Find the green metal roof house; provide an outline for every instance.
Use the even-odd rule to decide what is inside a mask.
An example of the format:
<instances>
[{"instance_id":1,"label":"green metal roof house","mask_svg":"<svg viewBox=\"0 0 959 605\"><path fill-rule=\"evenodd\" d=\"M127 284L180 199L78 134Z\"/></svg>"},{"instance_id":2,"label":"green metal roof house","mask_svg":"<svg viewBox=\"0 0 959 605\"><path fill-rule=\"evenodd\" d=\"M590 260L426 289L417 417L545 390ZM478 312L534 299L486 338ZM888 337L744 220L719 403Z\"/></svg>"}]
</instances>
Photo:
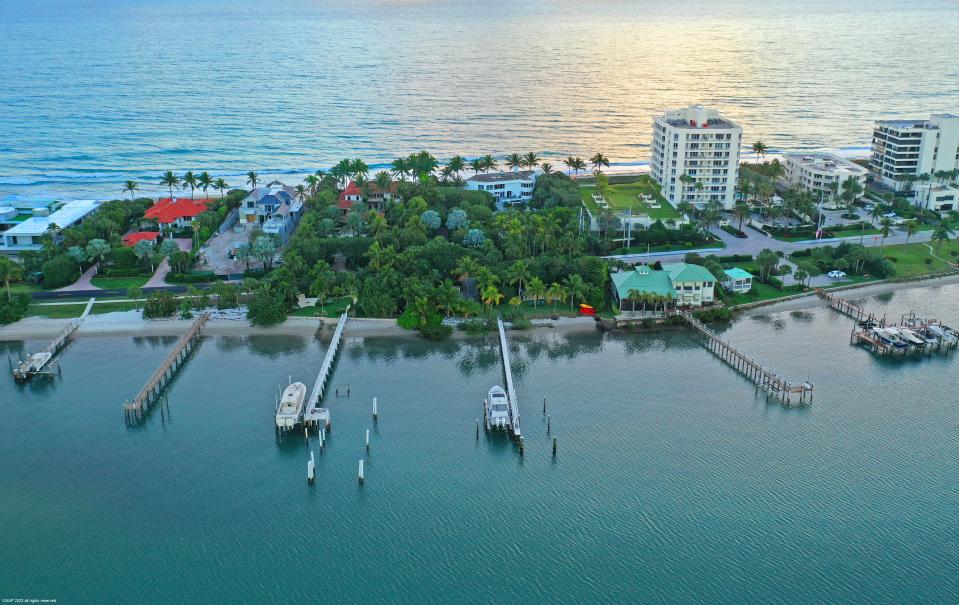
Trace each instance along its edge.
<instances>
[{"instance_id":1,"label":"green metal roof house","mask_svg":"<svg viewBox=\"0 0 959 605\"><path fill-rule=\"evenodd\" d=\"M752 287L753 275L750 273L738 267L724 270L724 274L723 285L729 292L740 293L748 292Z\"/></svg>"},{"instance_id":2,"label":"green metal roof house","mask_svg":"<svg viewBox=\"0 0 959 605\"><path fill-rule=\"evenodd\" d=\"M629 291L634 290L642 294L652 294L669 297L675 306L700 306L714 302L714 289L717 279L703 266L681 263L665 263L662 270L656 270L644 265L639 265L631 271L613 272L611 278L614 298L618 302L629 299Z\"/></svg>"}]
</instances>

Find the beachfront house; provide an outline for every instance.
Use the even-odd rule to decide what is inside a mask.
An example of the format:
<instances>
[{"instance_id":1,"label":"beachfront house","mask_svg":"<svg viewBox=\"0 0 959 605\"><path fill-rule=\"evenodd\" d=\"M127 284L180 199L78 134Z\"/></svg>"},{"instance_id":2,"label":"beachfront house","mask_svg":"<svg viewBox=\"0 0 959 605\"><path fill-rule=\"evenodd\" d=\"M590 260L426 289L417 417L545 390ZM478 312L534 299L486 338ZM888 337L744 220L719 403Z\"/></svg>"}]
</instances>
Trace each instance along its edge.
<instances>
[{"instance_id":1,"label":"beachfront house","mask_svg":"<svg viewBox=\"0 0 959 605\"><path fill-rule=\"evenodd\" d=\"M142 231L138 232L133 232L122 236L122 244L127 247L134 247L138 243L142 241L147 241L154 245L158 244L162 238L160 232L156 231Z\"/></svg>"},{"instance_id":2,"label":"beachfront house","mask_svg":"<svg viewBox=\"0 0 959 605\"><path fill-rule=\"evenodd\" d=\"M668 306L679 307L698 307L714 303L716 278L704 267L680 262L662 264L662 269L656 269L646 265L638 265L629 271L619 271L611 273L612 294L614 301L623 311L636 312L662 309Z\"/></svg>"},{"instance_id":3,"label":"beachfront house","mask_svg":"<svg viewBox=\"0 0 959 605\"><path fill-rule=\"evenodd\" d=\"M753 278L752 274L738 267L724 270L723 285L726 290L732 293L745 293L751 291Z\"/></svg>"},{"instance_id":4,"label":"beachfront house","mask_svg":"<svg viewBox=\"0 0 959 605\"><path fill-rule=\"evenodd\" d=\"M31 216L24 215L15 207L4 207L0 215L12 225L0 234L0 253L13 254L28 250L42 250L44 236L49 236L55 244L62 242L62 230L80 224L98 209L100 204L94 200L69 201L50 213L51 205L38 206Z\"/></svg>"},{"instance_id":5,"label":"beachfront house","mask_svg":"<svg viewBox=\"0 0 959 605\"><path fill-rule=\"evenodd\" d=\"M274 235L281 243L285 243L296 227L304 211L303 202L297 198L295 189L281 184L276 184L266 187L258 187L242 200L238 210L239 215L238 220L240 225L244 227L249 231L258 228L266 234Z\"/></svg>"},{"instance_id":6,"label":"beachfront house","mask_svg":"<svg viewBox=\"0 0 959 605\"><path fill-rule=\"evenodd\" d=\"M466 190L486 191L496 197L497 207L501 209L508 205L518 205L525 204L531 201L537 175L536 171L529 170L523 171L515 170L511 172L504 172L477 174L466 180Z\"/></svg>"},{"instance_id":7,"label":"beachfront house","mask_svg":"<svg viewBox=\"0 0 959 605\"><path fill-rule=\"evenodd\" d=\"M144 213L144 219L155 219L163 231L163 226L167 226L168 230L177 231L188 229L192 226L193 219L207 210L208 205L213 201L209 199L202 199L180 198L161 198Z\"/></svg>"},{"instance_id":8,"label":"beachfront house","mask_svg":"<svg viewBox=\"0 0 959 605\"><path fill-rule=\"evenodd\" d=\"M339 193L337 208L346 213L357 203L365 203L370 210L383 211L391 203L400 201L397 182L393 181L388 188L382 188L374 181L367 182L362 189L354 181L350 181L345 189Z\"/></svg>"}]
</instances>

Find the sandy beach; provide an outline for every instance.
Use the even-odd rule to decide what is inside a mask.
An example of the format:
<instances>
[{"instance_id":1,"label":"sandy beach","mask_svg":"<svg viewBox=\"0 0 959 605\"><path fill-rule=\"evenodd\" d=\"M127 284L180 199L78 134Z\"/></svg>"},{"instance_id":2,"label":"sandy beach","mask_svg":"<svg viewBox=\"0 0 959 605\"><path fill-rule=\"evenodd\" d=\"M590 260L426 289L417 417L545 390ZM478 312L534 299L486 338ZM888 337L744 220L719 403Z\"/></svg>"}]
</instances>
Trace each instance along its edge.
<instances>
[{"instance_id":1,"label":"sandy beach","mask_svg":"<svg viewBox=\"0 0 959 605\"><path fill-rule=\"evenodd\" d=\"M77 337L118 336L179 336L188 329L193 321L180 319L152 320L143 319L140 311L124 311L88 316L76 333ZM291 317L281 324L268 327L251 326L247 321L212 319L203 328L204 334L241 336L256 335L314 335L321 325L332 331L337 318L311 318ZM55 337L71 320L40 317L28 317L0 328L0 341L37 340ZM395 336L412 336L416 333L400 328L394 319L366 318L351 318L348 327L348 337ZM595 330L595 321L588 317L534 321L534 331L551 329L568 331L581 330ZM454 330L454 336L466 334Z\"/></svg>"}]
</instances>

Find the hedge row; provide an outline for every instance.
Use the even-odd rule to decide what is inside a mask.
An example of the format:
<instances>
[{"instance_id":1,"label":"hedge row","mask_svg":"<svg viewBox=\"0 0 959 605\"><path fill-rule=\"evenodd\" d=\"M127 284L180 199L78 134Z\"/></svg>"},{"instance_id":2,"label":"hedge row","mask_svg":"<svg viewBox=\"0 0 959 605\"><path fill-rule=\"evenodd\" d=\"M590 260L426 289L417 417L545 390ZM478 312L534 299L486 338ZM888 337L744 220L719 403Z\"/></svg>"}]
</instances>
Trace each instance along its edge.
<instances>
[{"instance_id":1,"label":"hedge row","mask_svg":"<svg viewBox=\"0 0 959 605\"><path fill-rule=\"evenodd\" d=\"M204 283L216 281L216 275L212 272L195 272L193 273L170 273L165 278L168 283L177 283L181 284L194 283Z\"/></svg>"}]
</instances>

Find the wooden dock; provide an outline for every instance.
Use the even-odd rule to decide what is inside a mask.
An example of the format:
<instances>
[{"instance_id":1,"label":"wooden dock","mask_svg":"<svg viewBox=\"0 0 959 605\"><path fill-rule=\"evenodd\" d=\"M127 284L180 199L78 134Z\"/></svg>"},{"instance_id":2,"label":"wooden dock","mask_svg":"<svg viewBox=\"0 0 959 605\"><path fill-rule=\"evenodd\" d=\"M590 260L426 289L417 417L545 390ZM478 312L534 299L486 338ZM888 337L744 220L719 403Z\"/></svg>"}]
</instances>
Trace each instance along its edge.
<instances>
[{"instance_id":1,"label":"wooden dock","mask_svg":"<svg viewBox=\"0 0 959 605\"><path fill-rule=\"evenodd\" d=\"M956 348L959 341L956 332L938 320L918 317L914 312L902 315L898 324L894 320L887 322L886 314L881 317L821 288L816 288L815 293L826 301L831 308L855 320L850 336L850 344L865 345L871 352L881 355L920 353L947 352ZM876 329L882 330L887 328L906 329L923 339L924 343L900 342L898 347L880 336Z\"/></svg>"},{"instance_id":2,"label":"wooden dock","mask_svg":"<svg viewBox=\"0 0 959 605\"><path fill-rule=\"evenodd\" d=\"M36 353L30 355L26 361L21 361L12 369L15 380L20 381L30 380L34 375L49 373L44 371L49 366L58 363L54 358L65 346L70 338L89 314L96 298L90 298L83 312L79 318L72 319L64 329L45 347Z\"/></svg>"},{"instance_id":3,"label":"wooden dock","mask_svg":"<svg viewBox=\"0 0 959 605\"><path fill-rule=\"evenodd\" d=\"M754 360L730 345L714 332L688 312L678 312L688 323L706 337L706 348L715 355L744 376L756 384L757 390L762 389L766 392L768 398L773 398L785 405L805 405L812 402L813 384L804 381L798 384L790 382L777 373Z\"/></svg>"},{"instance_id":4,"label":"wooden dock","mask_svg":"<svg viewBox=\"0 0 959 605\"><path fill-rule=\"evenodd\" d=\"M303 409L303 421L309 426L330 425L329 411L325 408L319 407L319 403L322 399L326 383L331 372L340 346L348 318L349 308L339 318L330 343L309 397Z\"/></svg>"},{"instance_id":5,"label":"wooden dock","mask_svg":"<svg viewBox=\"0 0 959 605\"><path fill-rule=\"evenodd\" d=\"M203 313L190 327L187 332L183 335L158 368L151 376L132 401L127 401L122 405L127 422L131 424L136 424L143 420L146 414L163 389L172 379L193 350L201 335L201 330L209 318L209 313Z\"/></svg>"},{"instance_id":6,"label":"wooden dock","mask_svg":"<svg viewBox=\"0 0 959 605\"><path fill-rule=\"evenodd\" d=\"M513 384L508 343L506 337L504 324L501 318L497 319L498 326L502 361L506 384L506 389L509 406L510 426L510 432L513 438L519 440L521 439L520 416L518 401Z\"/></svg>"}]
</instances>

